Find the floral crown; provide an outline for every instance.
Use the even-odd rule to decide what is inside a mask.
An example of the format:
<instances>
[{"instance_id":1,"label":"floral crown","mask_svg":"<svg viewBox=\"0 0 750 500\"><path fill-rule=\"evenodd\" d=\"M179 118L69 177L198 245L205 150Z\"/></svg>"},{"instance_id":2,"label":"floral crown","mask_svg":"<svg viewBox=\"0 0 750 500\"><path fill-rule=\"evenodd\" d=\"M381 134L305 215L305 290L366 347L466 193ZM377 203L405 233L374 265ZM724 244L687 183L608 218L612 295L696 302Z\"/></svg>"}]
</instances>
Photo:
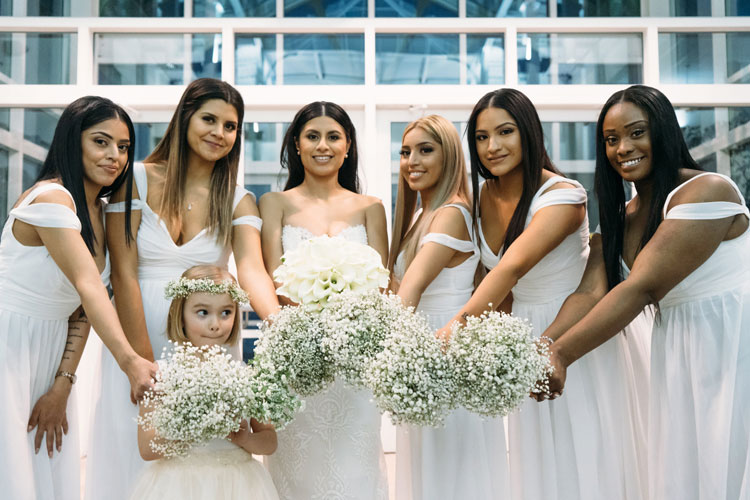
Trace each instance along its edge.
<instances>
[{"instance_id":1,"label":"floral crown","mask_svg":"<svg viewBox=\"0 0 750 500\"><path fill-rule=\"evenodd\" d=\"M240 304L248 304L248 297L245 291L240 288L234 281L228 279L220 282L216 282L209 278L194 279L182 277L169 281L165 288L165 298L170 299L186 297L195 292L215 294L229 294L233 301Z\"/></svg>"}]
</instances>

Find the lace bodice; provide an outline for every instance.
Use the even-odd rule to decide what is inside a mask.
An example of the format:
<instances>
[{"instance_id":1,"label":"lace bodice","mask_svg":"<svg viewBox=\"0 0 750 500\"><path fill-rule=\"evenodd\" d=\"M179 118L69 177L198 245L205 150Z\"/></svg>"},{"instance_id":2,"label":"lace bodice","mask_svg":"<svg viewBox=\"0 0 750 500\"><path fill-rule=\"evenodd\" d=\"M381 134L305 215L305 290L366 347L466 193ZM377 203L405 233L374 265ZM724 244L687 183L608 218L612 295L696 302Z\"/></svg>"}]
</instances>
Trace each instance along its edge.
<instances>
[{"instance_id":1,"label":"lace bodice","mask_svg":"<svg viewBox=\"0 0 750 500\"><path fill-rule=\"evenodd\" d=\"M293 250L303 241L319 236L313 233L305 227L291 225L287 224L282 227L282 247L284 251ZM356 242L364 244L368 244L366 228L363 224L352 225L344 228L336 234L329 236L336 237L340 237L349 241Z\"/></svg>"}]
</instances>

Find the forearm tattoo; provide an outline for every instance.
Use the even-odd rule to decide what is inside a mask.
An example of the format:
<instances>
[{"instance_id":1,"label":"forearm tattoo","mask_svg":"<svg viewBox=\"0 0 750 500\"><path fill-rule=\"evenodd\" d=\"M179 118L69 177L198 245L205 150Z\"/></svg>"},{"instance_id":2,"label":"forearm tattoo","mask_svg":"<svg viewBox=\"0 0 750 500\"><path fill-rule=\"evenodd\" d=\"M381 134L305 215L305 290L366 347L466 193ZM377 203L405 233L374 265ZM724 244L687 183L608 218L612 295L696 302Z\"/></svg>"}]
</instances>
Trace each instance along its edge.
<instances>
[{"instance_id":1,"label":"forearm tattoo","mask_svg":"<svg viewBox=\"0 0 750 500\"><path fill-rule=\"evenodd\" d=\"M63 360L71 359L71 356L76 353L82 344L85 344L85 340L87 336L88 328L88 320L85 312L82 307L69 321L68 333L65 347L63 355Z\"/></svg>"}]
</instances>

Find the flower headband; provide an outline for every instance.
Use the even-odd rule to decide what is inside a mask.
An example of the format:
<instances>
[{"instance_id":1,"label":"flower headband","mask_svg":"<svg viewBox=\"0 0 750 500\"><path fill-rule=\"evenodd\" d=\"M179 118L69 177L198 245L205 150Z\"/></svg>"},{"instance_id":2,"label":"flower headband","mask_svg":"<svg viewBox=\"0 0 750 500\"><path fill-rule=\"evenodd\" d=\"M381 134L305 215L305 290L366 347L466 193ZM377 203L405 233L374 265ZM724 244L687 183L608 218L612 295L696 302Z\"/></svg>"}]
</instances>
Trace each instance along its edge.
<instances>
[{"instance_id":1,"label":"flower headband","mask_svg":"<svg viewBox=\"0 0 750 500\"><path fill-rule=\"evenodd\" d=\"M220 282L216 282L209 278L193 279L182 277L181 278L169 281L165 288L165 298L170 299L186 297L195 292L215 294L229 294L233 301L240 304L248 304L248 297L245 291L240 288L233 280L225 280Z\"/></svg>"}]
</instances>

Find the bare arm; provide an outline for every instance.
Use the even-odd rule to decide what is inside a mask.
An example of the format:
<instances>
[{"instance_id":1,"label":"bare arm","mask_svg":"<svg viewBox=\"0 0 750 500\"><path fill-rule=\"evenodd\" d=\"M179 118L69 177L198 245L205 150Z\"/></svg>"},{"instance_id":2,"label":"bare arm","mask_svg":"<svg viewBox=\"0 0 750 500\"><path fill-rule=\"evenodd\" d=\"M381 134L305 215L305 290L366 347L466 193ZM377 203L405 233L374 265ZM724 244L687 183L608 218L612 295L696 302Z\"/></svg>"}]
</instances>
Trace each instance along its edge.
<instances>
[{"instance_id":1,"label":"bare arm","mask_svg":"<svg viewBox=\"0 0 750 500\"><path fill-rule=\"evenodd\" d=\"M252 308L257 312L262 320L279 311L279 305L273 282L266 271L261 246L261 233L253 227L248 225L238 225L233 227L232 244L235 261L237 266L238 278L241 287L247 291ZM246 195L235 210L235 218L248 215L259 216L259 212L251 196Z\"/></svg>"},{"instance_id":2,"label":"bare arm","mask_svg":"<svg viewBox=\"0 0 750 500\"><path fill-rule=\"evenodd\" d=\"M240 430L234 433L230 434L229 438L233 443L242 448L249 453L257 455L271 455L277 448L277 436L273 425L262 423L251 417L249 424L246 419L241 422Z\"/></svg>"},{"instance_id":3,"label":"bare arm","mask_svg":"<svg viewBox=\"0 0 750 500\"><path fill-rule=\"evenodd\" d=\"M283 253L282 244L282 228L283 208L281 195L277 193L267 193L261 197L259 204L259 209L263 222L261 234L261 244L264 263L268 274L272 276L275 269L280 265L280 261Z\"/></svg>"},{"instance_id":4,"label":"bare arm","mask_svg":"<svg viewBox=\"0 0 750 500\"><path fill-rule=\"evenodd\" d=\"M381 256L383 266L387 266L388 254L387 225L385 214L385 210L380 200L373 197L374 202L365 210L365 223L368 240L369 245L375 249Z\"/></svg>"}]
</instances>

